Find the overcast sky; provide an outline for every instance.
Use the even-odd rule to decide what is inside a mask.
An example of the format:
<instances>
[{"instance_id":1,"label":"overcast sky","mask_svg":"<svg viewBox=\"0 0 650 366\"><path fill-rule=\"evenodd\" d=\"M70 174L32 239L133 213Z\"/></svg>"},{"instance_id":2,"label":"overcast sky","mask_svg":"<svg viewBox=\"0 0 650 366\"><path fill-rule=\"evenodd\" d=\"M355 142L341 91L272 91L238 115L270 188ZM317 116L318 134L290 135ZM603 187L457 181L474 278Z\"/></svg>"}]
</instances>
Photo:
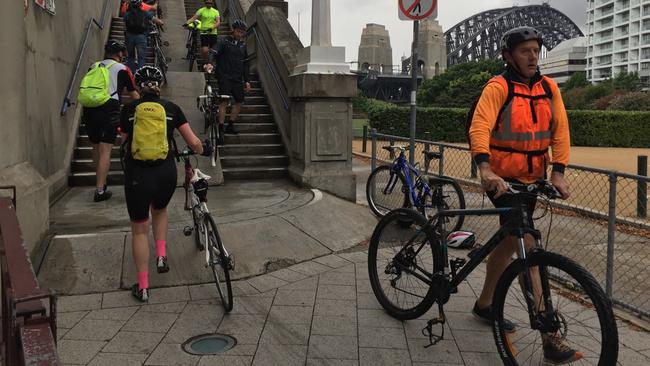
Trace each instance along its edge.
<instances>
[{"instance_id":1,"label":"overcast sky","mask_svg":"<svg viewBox=\"0 0 650 366\"><path fill-rule=\"evenodd\" d=\"M361 34L363 29L367 23L376 23L385 25L389 32L393 55L393 63L398 64L402 55L410 55L410 50L412 39L412 22L398 20L398 0L331 0L332 30L332 46L346 46L346 61L356 61ZM516 5L523 6L528 5L541 4L542 0L459 0L438 0L438 20L445 31L459 22L482 11ZM312 0L287 0L289 7L289 20L305 47L311 43L311 8ZM550 5L566 14L585 32L586 0L551 0Z\"/></svg>"}]
</instances>

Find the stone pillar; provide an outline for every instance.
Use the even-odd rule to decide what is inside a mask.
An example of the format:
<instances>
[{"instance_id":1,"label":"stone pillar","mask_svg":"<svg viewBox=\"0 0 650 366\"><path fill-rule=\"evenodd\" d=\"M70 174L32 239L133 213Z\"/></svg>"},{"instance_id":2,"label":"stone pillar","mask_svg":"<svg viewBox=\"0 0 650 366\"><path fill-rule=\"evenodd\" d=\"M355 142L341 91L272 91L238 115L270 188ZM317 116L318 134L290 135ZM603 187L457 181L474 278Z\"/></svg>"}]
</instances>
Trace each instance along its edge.
<instances>
[{"instance_id":1,"label":"stone pillar","mask_svg":"<svg viewBox=\"0 0 650 366\"><path fill-rule=\"evenodd\" d=\"M447 68L446 46L444 33L442 28L439 24L437 20L431 19L427 19L420 22L418 49L418 57L420 61L424 63L424 78L429 79L440 74L444 73Z\"/></svg>"},{"instance_id":2,"label":"stone pillar","mask_svg":"<svg viewBox=\"0 0 650 366\"><path fill-rule=\"evenodd\" d=\"M300 183L326 191L353 202L356 200L356 183L352 168L352 111L351 98L356 96L356 75L349 73L349 65L345 64L345 47L331 47L330 0L312 0L312 44L299 52L297 65L289 78L288 90L291 101L291 141L290 145L291 163L289 170L291 177Z\"/></svg>"}]
</instances>

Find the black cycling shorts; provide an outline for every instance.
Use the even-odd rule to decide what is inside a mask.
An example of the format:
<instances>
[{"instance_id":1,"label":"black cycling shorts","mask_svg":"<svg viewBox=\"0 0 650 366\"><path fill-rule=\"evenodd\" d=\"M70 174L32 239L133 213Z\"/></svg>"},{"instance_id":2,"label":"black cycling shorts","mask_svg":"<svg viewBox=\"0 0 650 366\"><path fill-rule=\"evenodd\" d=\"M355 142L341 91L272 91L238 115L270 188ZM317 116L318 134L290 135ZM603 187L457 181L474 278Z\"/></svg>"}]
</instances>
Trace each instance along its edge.
<instances>
[{"instance_id":1,"label":"black cycling shorts","mask_svg":"<svg viewBox=\"0 0 650 366\"><path fill-rule=\"evenodd\" d=\"M132 160L125 161L125 178L124 187L128 213L132 222L143 222L148 220L150 208L158 210L166 208L174 193L177 181L177 173L175 163L173 159L168 159L157 165L148 165Z\"/></svg>"},{"instance_id":2,"label":"black cycling shorts","mask_svg":"<svg viewBox=\"0 0 650 366\"><path fill-rule=\"evenodd\" d=\"M120 110L120 105L117 100L111 98L102 106L91 108L84 107L82 120L83 120L86 127L87 134L91 143L95 144L101 143L114 144L117 134L116 129L119 124Z\"/></svg>"},{"instance_id":3,"label":"black cycling shorts","mask_svg":"<svg viewBox=\"0 0 650 366\"><path fill-rule=\"evenodd\" d=\"M505 194L495 199L494 196L495 192L487 192L487 196L496 208L511 207L515 207L522 203L525 205L525 212L527 213L528 223L530 228L534 228L533 214L536 206L537 198L535 195L517 195ZM518 224L516 221L517 216L516 212L510 211L500 215L500 224L512 229L518 228ZM507 182L520 184L524 183L514 180L506 180Z\"/></svg>"},{"instance_id":4,"label":"black cycling shorts","mask_svg":"<svg viewBox=\"0 0 650 366\"><path fill-rule=\"evenodd\" d=\"M244 81L229 80L222 76L219 80L219 94L224 95L230 95L235 103L244 103Z\"/></svg>"},{"instance_id":5,"label":"black cycling shorts","mask_svg":"<svg viewBox=\"0 0 650 366\"><path fill-rule=\"evenodd\" d=\"M200 37L201 47L210 47L210 48L216 44L218 39L218 35L214 34L201 34Z\"/></svg>"}]
</instances>

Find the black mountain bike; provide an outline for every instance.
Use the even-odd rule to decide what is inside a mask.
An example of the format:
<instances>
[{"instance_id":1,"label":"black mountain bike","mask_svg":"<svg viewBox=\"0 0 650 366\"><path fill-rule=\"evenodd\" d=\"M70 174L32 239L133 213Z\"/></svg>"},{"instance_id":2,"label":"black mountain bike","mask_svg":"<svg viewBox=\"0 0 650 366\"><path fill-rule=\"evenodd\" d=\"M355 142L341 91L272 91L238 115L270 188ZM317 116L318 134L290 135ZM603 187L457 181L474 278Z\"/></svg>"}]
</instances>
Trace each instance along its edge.
<instances>
[{"instance_id":1,"label":"black mountain bike","mask_svg":"<svg viewBox=\"0 0 650 366\"><path fill-rule=\"evenodd\" d=\"M199 46L199 31L195 27L191 27L187 24L183 24L182 27L188 29L188 35L186 43L187 52L186 59L189 64L188 71L193 72L194 64L200 51Z\"/></svg>"},{"instance_id":2,"label":"black mountain bike","mask_svg":"<svg viewBox=\"0 0 650 366\"><path fill-rule=\"evenodd\" d=\"M189 149L186 149L176 155L183 159L185 168L185 179L184 183L185 195L185 209L190 210L192 215L193 227L185 227L183 231L186 237L195 234L195 243L199 251L205 251L206 267L210 267L223 305L227 313L233 309L233 296L230 275L230 271L234 271L234 258L227 251L221 239L216 225L207 206L208 179L210 178L191 166L190 157L194 152Z\"/></svg>"},{"instance_id":3,"label":"black mountain bike","mask_svg":"<svg viewBox=\"0 0 650 366\"><path fill-rule=\"evenodd\" d=\"M517 255L498 281L492 304L494 315L493 332L499 354L506 365L544 364L543 340L552 337L582 353L582 358L574 363L601 365L614 365L617 359L618 349L617 329L611 303L598 283L590 273L574 261L561 255L543 250L541 232L530 227L524 205L510 208L478 209L441 211L429 220L411 209L398 209L387 214L376 226L369 245L368 266L372 289L380 304L391 316L402 320L419 318L434 304L438 304L439 317L429 320L423 331L433 345L443 338L445 318L443 307L460 284L490 253L506 236L515 235L518 239L519 247ZM462 258L449 259L445 237L440 235L440 217L460 214L474 216L501 214L512 210L516 217L516 230L502 225L485 245L476 248L468 254L469 260ZM508 193L518 198L533 194L544 199L557 198L557 191L545 180L531 185L513 186ZM516 324L515 333L507 334L504 328L504 318ZM524 237L527 233L534 238L535 246L526 252ZM440 334L434 334L433 325L441 325ZM410 227L404 228L404 221L413 222Z\"/></svg>"}]
</instances>

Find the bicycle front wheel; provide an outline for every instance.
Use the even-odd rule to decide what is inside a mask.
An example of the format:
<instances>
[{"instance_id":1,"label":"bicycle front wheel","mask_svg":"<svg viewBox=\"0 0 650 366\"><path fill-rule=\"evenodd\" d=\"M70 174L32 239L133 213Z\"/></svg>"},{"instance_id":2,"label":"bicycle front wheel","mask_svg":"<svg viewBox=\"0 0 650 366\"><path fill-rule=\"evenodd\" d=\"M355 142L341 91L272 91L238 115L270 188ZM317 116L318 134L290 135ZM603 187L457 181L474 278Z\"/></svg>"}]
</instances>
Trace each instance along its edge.
<instances>
[{"instance_id":1,"label":"bicycle front wheel","mask_svg":"<svg viewBox=\"0 0 650 366\"><path fill-rule=\"evenodd\" d=\"M402 173L394 171L391 166L379 166L370 175L367 181L366 188L366 195L369 206L372 211L376 216L381 218L390 211L395 209L409 206L410 202L408 195L409 192L406 180Z\"/></svg>"},{"instance_id":2,"label":"bicycle front wheel","mask_svg":"<svg viewBox=\"0 0 650 366\"><path fill-rule=\"evenodd\" d=\"M554 253L546 252L537 252L530 255L525 261L521 260L515 261L508 267L499 280L495 291L493 303L495 318L493 330L497 348L505 365L537 365L549 362L557 364L563 362L588 365L616 365L618 351L618 340L617 329L611 303L593 276L578 264L570 259ZM504 318L516 323L515 333L507 334L504 329ZM529 307L532 307L532 315L529 315ZM533 303L527 305L527 299ZM572 354L571 350L577 351L567 359Z\"/></svg>"},{"instance_id":3,"label":"bicycle front wheel","mask_svg":"<svg viewBox=\"0 0 650 366\"><path fill-rule=\"evenodd\" d=\"M453 178L442 176L440 177L430 177L429 184L432 191L425 199L424 205L418 207L419 211L428 219L435 215L440 209L447 210L465 209L466 205L464 195L460 186ZM464 215L445 217L445 230L451 232L461 230L464 222Z\"/></svg>"},{"instance_id":4,"label":"bicycle front wheel","mask_svg":"<svg viewBox=\"0 0 650 366\"><path fill-rule=\"evenodd\" d=\"M401 208L390 212L380 220L374 231L369 245L368 258L368 267L371 286L378 301L388 314L400 320L415 319L424 314L432 305L435 299L436 292L431 285L431 279L434 273L441 270L440 257L431 240L433 233L426 225L428 220L414 210ZM411 223L407 228L405 222Z\"/></svg>"},{"instance_id":5,"label":"bicycle front wheel","mask_svg":"<svg viewBox=\"0 0 650 366\"><path fill-rule=\"evenodd\" d=\"M209 241L208 245L209 255L209 262L221 301L226 312L230 312L233 307L233 297L230 276L230 258L226 256L223 244L221 240L215 223L211 216L208 214L204 216L205 218L206 226L208 229L208 237Z\"/></svg>"}]
</instances>

